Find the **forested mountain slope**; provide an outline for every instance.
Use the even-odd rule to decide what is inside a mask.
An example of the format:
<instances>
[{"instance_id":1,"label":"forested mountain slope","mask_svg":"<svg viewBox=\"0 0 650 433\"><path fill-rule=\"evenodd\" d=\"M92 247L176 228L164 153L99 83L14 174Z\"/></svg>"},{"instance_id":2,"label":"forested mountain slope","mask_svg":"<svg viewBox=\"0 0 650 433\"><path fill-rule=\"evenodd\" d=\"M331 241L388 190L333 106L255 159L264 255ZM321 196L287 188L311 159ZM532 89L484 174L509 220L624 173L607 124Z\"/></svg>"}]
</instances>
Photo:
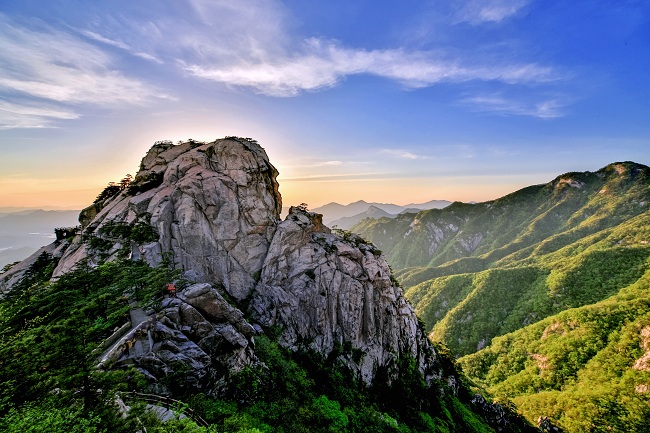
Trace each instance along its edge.
<instances>
[{"instance_id":1,"label":"forested mountain slope","mask_svg":"<svg viewBox=\"0 0 650 433\"><path fill-rule=\"evenodd\" d=\"M364 220L355 226L352 230L372 242L386 254L389 261L395 269L448 266L457 259L466 259L443 273L460 273L465 270L476 271L492 267L498 261L518 252L525 257L529 252L546 253L554 251L588 235L616 225L650 209L650 167L630 162L611 164L597 172L567 173L544 185L531 186L493 201L471 204L457 202L443 209L434 209L412 214L405 214L393 219ZM423 281L426 277L414 279Z\"/></svg>"},{"instance_id":2,"label":"forested mountain slope","mask_svg":"<svg viewBox=\"0 0 650 433\"><path fill-rule=\"evenodd\" d=\"M510 399L531 422L546 416L569 433L601 431L648 432L650 405L650 168L628 162L612 164L594 173L568 173L547 184L528 187L497 200L473 205L457 203L446 209L401 216L392 220L365 220L353 229L372 241L387 254L412 303L433 340L444 342L458 359L463 371L500 401Z\"/></svg>"},{"instance_id":3,"label":"forested mountain slope","mask_svg":"<svg viewBox=\"0 0 650 433\"><path fill-rule=\"evenodd\" d=\"M513 256L484 271L438 277L409 288L405 294L415 306L418 314L433 333L433 338L445 342L456 356L469 354L486 346L492 337L510 332L566 309L591 304L616 294L621 289L638 280L649 267L650 247L647 241L650 237L650 211L614 227L602 230L551 253L543 254L538 251L531 251L530 256L515 261Z\"/></svg>"},{"instance_id":4,"label":"forested mountain slope","mask_svg":"<svg viewBox=\"0 0 650 433\"><path fill-rule=\"evenodd\" d=\"M448 208L398 216L394 219L366 220L353 229L373 242L386 253L392 266L397 269L397 277L407 289L406 293L435 339L445 342L456 356L468 354L485 347L492 337L510 332L565 309L596 302L614 294L640 277L647 267L646 259L650 254L650 168L639 164L628 162L612 164L594 173L568 173L545 185L531 186L494 201L476 204L455 203Z\"/></svg>"},{"instance_id":5,"label":"forested mountain slope","mask_svg":"<svg viewBox=\"0 0 650 433\"><path fill-rule=\"evenodd\" d=\"M599 431L632 432L647 432L649 427L650 407L650 271L646 271L638 281L622 290L616 295L597 303L565 311L510 334L494 339L488 348L459 359L464 371L483 385L495 396L510 398L529 419L536 419L540 416L548 416L568 432L577 433Z\"/></svg>"}]
</instances>

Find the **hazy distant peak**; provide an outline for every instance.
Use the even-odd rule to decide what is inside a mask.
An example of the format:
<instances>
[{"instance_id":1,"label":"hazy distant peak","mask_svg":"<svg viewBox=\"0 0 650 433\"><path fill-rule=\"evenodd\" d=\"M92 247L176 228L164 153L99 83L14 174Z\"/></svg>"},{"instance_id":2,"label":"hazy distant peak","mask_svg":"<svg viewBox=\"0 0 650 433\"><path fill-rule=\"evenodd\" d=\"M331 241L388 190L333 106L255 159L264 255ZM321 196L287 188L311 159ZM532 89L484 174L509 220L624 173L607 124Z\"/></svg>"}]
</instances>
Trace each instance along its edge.
<instances>
[{"instance_id":1,"label":"hazy distant peak","mask_svg":"<svg viewBox=\"0 0 650 433\"><path fill-rule=\"evenodd\" d=\"M358 200L347 205L343 205L333 202L323 206L313 209L313 211L322 214L324 223L328 225L333 225L339 223L345 218L355 217L362 213L367 215L363 216L377 218L377 216L366 214L371 207L382 210L388 215L396 215L402 212L406 209L411 209L416 208L421 210L434 209L439 209L448 206L451 202L444 200L432 200L428 202L419 204L411 204L404 206L389 203L367 202L363 200Z\"/></svg>"},{"instance_id":2,"label":"hazy distant peak","mask_svg":"<svg viewBox=\"0 0 650 433\"><path fill-rule=\"evenodd\" d=\"M366 213L370 214L377 213L385 214L386 212L380 208L374 205L370 205Z\"/></svg>"}]
</instances>

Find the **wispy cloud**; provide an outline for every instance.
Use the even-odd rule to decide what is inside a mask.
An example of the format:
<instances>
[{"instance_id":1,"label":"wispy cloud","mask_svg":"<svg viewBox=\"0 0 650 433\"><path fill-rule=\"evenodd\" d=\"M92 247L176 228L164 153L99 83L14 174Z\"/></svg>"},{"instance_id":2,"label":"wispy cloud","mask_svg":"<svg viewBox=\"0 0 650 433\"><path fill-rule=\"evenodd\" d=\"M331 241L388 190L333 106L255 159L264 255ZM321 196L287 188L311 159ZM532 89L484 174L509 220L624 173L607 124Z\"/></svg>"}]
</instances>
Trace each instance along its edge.
<instances>
[{"instance_id":1,"label":"wispy cloud","mask_svg":"<svg viewBox=\"0 0 650 433\"><path fill-rule=\"evenodd\" d=\"M564 78L554 67L520 59L515 54L484 57L476 55L468 56L466 51L442 46L434 49L400 46L381 49L370 49L349 46L339 41L317 37L305 38L294 33L296 26L291 14L279 0L251 0L243 3L226 0L184 0L183 13L172 18L154 9L145 21L138 17L116 20L84 30L83 35L93 41L111 46L153 61L159 58L171 59L192 77L215 82L228 86L246 88L260 94L277 97L291 97L307 92L321 91L338 85L348 77L359 75L377 76L397 83L407 89L425 88L442 83L492 82L507 86L555 82ZM504 20L515 15L532 0L454 0L450 6L441 7L449 12L445 25L452 26L454 20L474 23Z\"/></svg>"},{"instance_id":2,"label":"wispy cloud","mask_svg":"<svg viewBox=\"0 0 650 433\"><path fill-rule=\"evenodd\" d=\"M87 30L82 30L80 33L89 38L99 42L119 48L127 51L131 49L128 45L121 41L111 39L104 37L97 33Z\"/></svg>"},{"instance_id":3,"label":"wispy cloud","mask_svg":"<svg viewBox=\"0 0 650 433\"><path fill-rule=\"evenodd\" d=\"M164 63L159 59L151 54L135 50L129 45L122 41L118 40L111 39L103 36L95 32L88 30L81 30L80 33L85 36L95 41L105 44L110 45L115 47L126 51L135 56L161 64Z\"/></svg>"},{"instance_id":4,"label":"wispy cloud","mask_svg":"<svg viewBox=\"0 0 650 433\"><path fill-rule=\"evenodd\" d=\"M497 95L478 95L480 96L469 97L462 99L461 103L469 106L476 111L492 112L504 115L529 116L540 118L555 118L564 116L562 109L564 105L554 98L536 102L531 102L507 98Z\"/></svg>"},{"instance_id":5,"label":"wispy cloud","mask_svg":"<svg viewBox=\"0 0 650 433\"><path fill-rule=\"evenodd\" d=\"M0 101L0 129L25 128L46 128L54 126L54 122L58 120L68 120L80 118L78 114L68 110L53 107L49 108L41 106L36 107L27 103L17 104L5 101Z\"/></svg>"},{"instance_id":6,"label":"wispy cloud","mask_svg":"<svg viewBox=\"0 0 650 433\"><path fill-rule=\"evenodd\" d=\"M128 77L113 67L111 58L101 50L75 36L53 28L41 22L29 23L33 26L28 29L14 22L5 15L0 14L0 92L11 109L2 110L0 123L17 127L49 126L53 120L78 116L69 105L84 104L108 106L143 105L157 98L166 96L145 82ZM40 100L42 104L66 103L66 107L36 110L30 100Z\"/></svg>"},{"instance_id":7,"label":"wispy cloud","mask_svg":"<svg viewBox=\"0 0 650 433\"><path fill-rule=\"evenodd\" d=\"M531 1L529 0L470 0L465 2L460 8L457 15L458 20L474 24L479 24L487 22L493 22L498 23L507 19L515 15Z\"/></svg>"},{"instance_id":8,"label":"wispy cloud","mask_svg":"<svg viewBox=\"0 0 650 433\"><path fill-rule=\"evenodd\" d=\"M332 182L355 181L381 179L388 177L393 177L395 173L379 172L370 172L358 173L323 174L309 175L305 176L287 177L286 178L282 177L282 182Z\"/></svg>"},{"instance_id":9,"label":"wispy cloud","mask_svg":"<svg viewBox=\"0 0 650 433\"><path fill-rule=\"evenodd\" d=\"M318 162L315 163L303 165L300 167L305 168L310 168L327 167L343 166L344 162L339 160L330 160L326 161Z\"/></svg>"},{"instance_id":10,"label":"wispy cloud","mask_svg":"<svg viewBox=\"0 0 650 433\"><path fill-rule=\"evenodd\" d=\"M379 151L382 154L398 158L415 160L418 159L428 159L428 156L416 154L404 149L383 149Z\"/></svg>"},{"instance_id":11,"label":"wispy cloud","mask_svg":"<svg viewBox=\"0 0 650 433\"><path fill-rule=\"evenodd\" d=\"M264 95L283 97L296 96L304 92L324 90L338 85L348 77L356 75L372 75L396 82L408 89L422 88L445 82L492 81L508 84L551 82L560 78L555 68L533 62L504 58L500 60L471 58L452 49L423 50L409 47L392 47L384 49L369 49L348 46L341 42L320 37L297 37L293 31L295 27L291 15L278 0L253 0L245 2L234 2L226 0L187 0L187 13L171 20L167 17L152 17L152 23L131 22L129 32L123 31L115 34L132 34L126 41L110 39L94 31L86 35L100 41L133 51L161 53L173 58L190 76L231 86L247 88ZM471 13L491 20L504 19L507 11L515 11L527 2L523 0L491 0L478 10L479 2L462 3L468 20Z\"/></svg>"},{"instance_id":12,"label":"wispy cloud","mask_svg":"<svg viewBox=\"0 0 650 433\"><path fill-rule=\"evenodd\" d=\"M305 169L323 168L328 168L337 167L345 165L345 161L335 160L329 160L327 161L320 161L316 162L304 161L296 161L283 166L284 169L298 170Z\"/></svg>"},{"instance_id":13,"label":"wispy cloud","mask_svg":"<svg viewBox=\"0 0 650 433\"><path fill-rule=\"evenodd\" d=\"M547 82L557 80L558 76L551 68L533 64L507 64L495 66L475 65L458 60L450 59L439 53L395 49L383 50L362 50L343 47L334 42L311 38L305 42L300 52L266 61L247 60L235 65L189 65L186 69L195 76L231 85L250 87L260 93L272 96L294 96L303 91L311 91L334 86L346 76L361 74L374 75L394 80L409 88L420 88L443 82L460 82L476 80L487 81L497 81L511 84L518 83Z\"/></svg>"}]
</instances>

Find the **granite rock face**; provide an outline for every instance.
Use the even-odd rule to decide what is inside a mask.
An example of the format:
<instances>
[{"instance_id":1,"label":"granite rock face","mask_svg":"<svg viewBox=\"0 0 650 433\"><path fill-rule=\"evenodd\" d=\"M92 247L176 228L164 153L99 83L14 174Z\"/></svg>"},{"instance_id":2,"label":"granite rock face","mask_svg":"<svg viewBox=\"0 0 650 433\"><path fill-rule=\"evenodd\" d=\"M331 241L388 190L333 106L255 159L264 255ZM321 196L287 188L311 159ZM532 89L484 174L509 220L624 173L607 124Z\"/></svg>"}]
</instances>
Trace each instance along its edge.
<instances>
[{"instance_id":1,"label":"granite rock face","mask_svg":"<svg viewBox=\"0 0 650 433\"><path fill-rule=\"evenodd\" d=\"M409 355L415 358L428 380L438 377L438 373L429 368L435 360L435 353L419 326L414 311L403 296L402 290L391 281L388 265L378 250L355 235L347 233L343 237L322 229L314 214L292 207L289 215L278 227L264 264L260 281L256 287L251 305L254 317L264 326L279 326L282 330L281 343L288 347L310 349L327 356L338 347L347 347L342 359L365 383L370 384L379 369L394 366L400 356Z\"/></svg>"},{"instance_id":2,"label":"granite rock face","mask_svg":"<svg viewBox=\"0 0 650 433\"><path fill-rule=\"evenodd\" d=\"M226 385L225 380L229 373L240 371L243 367L259 365L259 361L254 353L253 328L244 318L242 312L233 307L208 283L198 283L179 292L178 297L165 299L158 313L151 312L140 324L134 321L135 316L146 314L140 310L131 313L133 327L105 352L100 362L102 369L133 365L151 380L153 392L164 394L179 390L201 391L216 394Z\"/></svg>"},{"instance_id":3,"label":"granite rock face","mask_svg":"<svg viewBox=\"0 0 650 433\"><path fill-rule=\"evenodd\" d=\"M280 343L293 350L313 350L325 357L335 354L369 386L380 373L389 382L399 375L399 361L411 356L429 383L444 376L434 349L427 339L412 308L395 282L381 252L358 237L347 232L333 233L322 223L322 216L294 206L285 221L280 221L281 199L276 181L277 171L270 163L264 150L253 140L231 137L210 143L187 142L178 145L159 141L143 158L140 170L130 184L94 203L81 213L82 231L61 251L54 277L69 271L82 261L92 264L127 256L155 266L167 258L191 280L198 283L182 291L177 299L167 300L162 313L146 330L129 338L153 340L146 352L140 343L140 352L113 356L114 361L135 363L156 378L169 376L171 365L185 365L195 372L188 376L188 383L215 382L214 373L225 368L238 369L255 361L252 346L255 330L270 326L280 330ZM219 291L242 310L230 306ZM245 320L242 311L248 312L249 321Z\"/></svg>"},{"instance_id":4,"label":"granite rock face","mask_svg":"<svg viewBox=\"0 0 650 433\"><path fill-rule=\"evenodd\" d=\"M82 211L83 235L66 251L54 273L55 277L69 271L83 258L95 263L129 249L132 255L139 256L151 265L160 264L163 252L170 254L174 264L186 271L187 277L193 280L222 285L230 295L239 300L246 297L255 284L254 275L261 270L281 209L281 201L276 180L277 171L269 162L264 150L254 142L241 139L225 139L205 144L192 141L178 145L163 142L155 145L142 160L141 167L132 184L117 196L109 199L104 203L96 203ZM158 236L158 240L138 245L130 239L115 238L107 228L112 224L125 224L132 227L140 223L150 225ZM101 240L113 244L107 249L101 250L92 245L106 245ZM87 242L91 237L98 237L101 241Z\"/></svg>"}]
</instances>

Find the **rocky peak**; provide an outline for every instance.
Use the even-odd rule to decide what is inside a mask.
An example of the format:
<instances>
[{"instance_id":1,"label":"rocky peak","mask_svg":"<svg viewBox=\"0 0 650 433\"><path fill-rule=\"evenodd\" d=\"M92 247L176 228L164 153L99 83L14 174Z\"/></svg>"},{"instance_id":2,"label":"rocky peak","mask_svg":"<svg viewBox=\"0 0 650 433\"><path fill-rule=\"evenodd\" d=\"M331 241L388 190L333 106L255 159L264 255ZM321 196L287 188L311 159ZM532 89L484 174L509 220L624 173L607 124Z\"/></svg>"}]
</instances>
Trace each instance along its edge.
<instances>
[{"instance_id":1,"label":"rocky peak","mask_svg":"<svg viewBox=\"0 0 650 433\"><path fill-rule=\"evenodd\" d=\"M303 227L307 227L314 232L331 233L331 231L328 227L323 224L323 215L318 213L308 211L304 208L300 206L291 206L288 213L288 217L297 222L301 221ZM308 222L304 220L306 218Z\"/></svg>"},{"instance_id":2,"label":"rocky peak","mask_svg":"<svg viewBox=\"0 0 650 433\"><path fill-rule=\"evenodd\" d=\"M130 184L113 195L104 197L82 213L83 225L81 233L63 247L54 276L62 275L83 261L93 264L126 256L157 266L167 255L175 267L183 270L186 278L198 284L169 304L157 320L158 342L170 335L183 347L199 344L200 365L210 364L205 354L210 354L209 341L214 332L229 340L232 345L250 350L254 330L269 327L280 329L280 343L291 350L313 350L325 357L336 356L369 386L379 373L389 381L399 376L398 365L401 358L412 357L429 384L443 375L436 354L399 286L393 280L387 263L379 250L352 233L334 234L322 223L322 215L292 206L285 221L280 221L281 200L276 179L278 172L270 163L264 150L253 140L229 137L209 143L190 141L176 145L169 142L157 142L142 160L140 170ZM154 370L167 374L167 369L144 352L138 358L161 366L158 370L140 365L155 376ZM239 309L229 309L220 294L221 290ZM244 320L240 311L247 311L249 321ZM247 362L254 362L252 355L246 355Z\"/></svg>"},{"instance_id":3,"label":"rocky peak","mask_svg":"<svg viewBox=\"0 0 650 433\"><path fill-rule=\"evenodd\" d=\"M155 144L142 160L141 169L130 186L120 193L83 212L90 220L84 226L83 232L63 255L55 272L55 276L65 273L81 260L87 259L91 264L125 254L143 259L152 265L160 263L164 253L169 254L174 264L186 271L186 276L194 281L211 283L222 286L235 299L244 299L255 285L254 274L259 273L280 216L281 200L276 179L278 172L270 163L264 150L254 140L227 138L208 143L189 141L178 145L162 142ZM120 236L116 236L115 226L131 228L145 226L152 227L154 236L139 239L127 230L119 230Z\"/></svg>"},{"instance_id":4,"label":"rocky peak","mask_svg":"<svg viewBox=\"0 0 650 433\"><path fill-rule=\"evenodd\" d=\"M647 176L650 172L650 168L644 165L629 161L625 161L623 162L617 162L610 164L596 172L598 175L605 176L623 176L634 177L638 174L643 173Z\"/></svg>"}]
</instances>

